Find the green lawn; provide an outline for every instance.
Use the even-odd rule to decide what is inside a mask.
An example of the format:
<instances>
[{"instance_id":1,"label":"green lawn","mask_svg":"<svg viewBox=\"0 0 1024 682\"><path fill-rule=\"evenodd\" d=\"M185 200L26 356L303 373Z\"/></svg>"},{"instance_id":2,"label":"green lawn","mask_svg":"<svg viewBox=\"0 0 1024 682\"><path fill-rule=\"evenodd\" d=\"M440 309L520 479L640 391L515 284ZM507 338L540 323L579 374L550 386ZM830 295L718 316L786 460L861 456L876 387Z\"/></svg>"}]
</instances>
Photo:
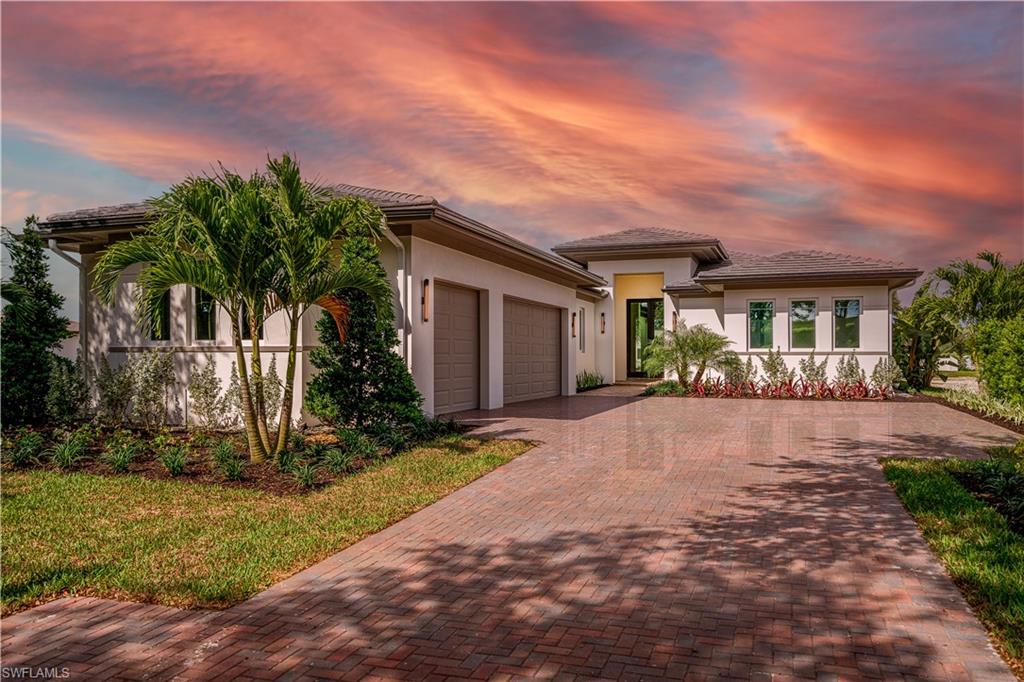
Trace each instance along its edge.
<instances>
[{"instance_id":1,"label":"green lawn","mask_svg":"<svg viewBox=\"0 0 1024 682\"><path fill-rule=\"evenodd\" d=\"M998 647L1019 677L1024 676L1024 537L1010 530L1006 519L991 507L975 498L953 478L954 474L977 466L977 462L954 459L940 460L892 459L883 461L885 474L920 527L924 536L989 631Z\"/></svg>"},{"instance_id":2,"label":"green lawn","mask_svg":"<svg viewBox=\"0 0 1024 682\"><path fill-rule=\"evenodd\" d=\"M411 451L308 495L283 497L252 490L151 480L131 475L116 477L37 470L4 472L2 494L2 573L0 591L3 614L71 593L162 603L177 606L222 606L239 601L434 502L524 452L531 445L520 441L488 441L451 437Z\"/></svg>"}]
</instances>

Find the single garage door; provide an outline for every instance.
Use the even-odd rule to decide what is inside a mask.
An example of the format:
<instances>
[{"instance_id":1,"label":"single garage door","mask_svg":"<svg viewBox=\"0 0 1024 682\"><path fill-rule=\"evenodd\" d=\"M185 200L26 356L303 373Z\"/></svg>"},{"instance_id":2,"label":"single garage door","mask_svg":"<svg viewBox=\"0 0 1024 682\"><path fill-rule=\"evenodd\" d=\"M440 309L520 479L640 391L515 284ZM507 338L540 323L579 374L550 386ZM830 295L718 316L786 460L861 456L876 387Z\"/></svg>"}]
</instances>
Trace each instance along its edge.
<instances>
[{"instance_id":1,"label":"single garage door","mask_svg":"<svg viewBox=\"0 0 1024 682\"><path fill-rule=\"evenodd\" d=\"M479 404L479 302L477 291L438 283L435 288L434 317L434 413L439 414L477 408Z\"/></svg>"},{"instance_id":2,"label":"single garage door","mask_svg":"<svg viewBox=\"0 0 1024 682\"><path fill-rule=\"evenodd\" d=\"M504 403L510 403L526 400L561 395L561 313L558 309L513 299L505 298L504 303Z\"/></svg>"}]
</instances>

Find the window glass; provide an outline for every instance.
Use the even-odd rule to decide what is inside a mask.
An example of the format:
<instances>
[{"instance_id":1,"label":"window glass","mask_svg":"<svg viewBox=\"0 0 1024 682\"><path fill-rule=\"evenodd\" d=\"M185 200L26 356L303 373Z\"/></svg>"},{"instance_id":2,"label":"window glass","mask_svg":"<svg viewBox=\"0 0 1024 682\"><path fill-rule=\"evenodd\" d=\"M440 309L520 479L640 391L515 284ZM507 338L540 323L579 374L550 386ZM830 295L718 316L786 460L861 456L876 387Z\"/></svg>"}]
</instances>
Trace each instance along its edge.
<instances>
[{"instance_id":1,"label":"window glass","mask_svg":"<svg viewBox=\"0 0 1024 682\"><path fill-rule=\"evenodd\" d=\"M213 299L209 294L197 288L194 292L195 308L195 338L198 340L214 340L216 337L216 305Z\"/></svg>"},{"instance_id":2,"label":"window glass","mask_svg":"<svg viewBox=\"0 0 1024 682\"><path fill-rule=\"evenodd\" d=\"M170 291L166 291L163 295L160 302L160 307L159 316L151 320L150 329L150 339L158 341L168 341L170 338Z\"/></svg>"},{"instance_id":3,"label":"window glass","mask_svg":"<svg viewBox=\"0 0 1024 682\"><path fill-rule=\"evenodd\" d=\"M774 302L770 301L749 302L749 330L750 348L771 348L773 344L772 328L774 308Z\"/></svg>"},{"instance_id":4,"label":"window glass","mask_svg":"<svg viewBox=\"0 0 1024 682\"><path fill-rule=\"evenodd\" d=\"M834 347L839 348L859 348L859 320L861 312L861 301L857 299L837 299L834 304Z\"/></svg>"},{"instance_id":5,"label":"window glass","mask_svg":"<svg viewBox=\"0 0 1024 682\"><path fill-rule=\"evenodd\" d=\"M579 348L580 352L585 352L586 348L585 336L586 332L585 315L585 309L580 308L578 312L578 318L577 322L578 326L578 330Z\"/></svg>"},{"instance_id":6,"label":"window glass","mask_svg":"<svg viewBox=\"0 0 1024 682\"><path fill-rule=\"evenodd\" d=\"M791 302L790 320L791 334L791 348L815 348L816 302L812 300Z\"/></svg>"}]
</instances>

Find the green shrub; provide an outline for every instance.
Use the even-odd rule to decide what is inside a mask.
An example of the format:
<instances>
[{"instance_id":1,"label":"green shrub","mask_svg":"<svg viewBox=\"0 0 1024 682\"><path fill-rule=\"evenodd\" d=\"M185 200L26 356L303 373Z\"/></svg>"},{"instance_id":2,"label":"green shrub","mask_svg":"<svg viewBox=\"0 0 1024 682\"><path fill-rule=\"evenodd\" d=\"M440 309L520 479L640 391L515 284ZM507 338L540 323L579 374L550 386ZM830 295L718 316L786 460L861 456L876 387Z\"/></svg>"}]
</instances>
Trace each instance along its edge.
<instances>
[{"instance_id":1,"label":"green shrub","mask_svg":"<svg viewBox=\"0 0 1024 682\"><path fill-rule=\"evenodd\" d=\"M346 338L341 341L334 318L326 311L316 325L321 344L311 351L310 360L319 371L309 384L306 395L306 404L310 412L325 423L335 427L401 427L414 423L421 415L420 405L422 401L403 358L394 350L398 343L391 308L379 309L365 293L355 290L344 290L338 293L349 304L350 318ZM346 239L343 243L341 256L343 263L373 271L384 283L388 276L379 261L379 250L372 240L359 237Z\"/></svg>"},{"instance_id":2,"label":"green shrub","mask_svg":"<svg viewBox=\"0 0 1024 682\"><path fill-rule=\"evenodd\" d=\"M681 395L685 393L683 386L677 380L665 380L647 386L641 394L645 396L660 396Z\"/></svg>"},{"instance_id":3,"label":"green shrub","mask_svg":"<svg viewBox=\"0 0 1024 682\"><path fill-rule=\"evenodd\" d=\"M233 442L229 438L221 441L214 447L212 455L217 470L229 480L239 480L243 477L245 468L245 461L238 453Z\"/></svg>"},{"instance_id":4,"label":"green shrub","mask_svg":"<svg viewBox=\"0 0 1024 682\"><path fill-rule=\"evenodd\" d=\"M796 369L787 368L780 348L775 350L769 349L767 356L760 356L763 371L769 384L775 386L795 379Z\"/></svg>"},{"instance_id":5,"label":"green shrub","mask_svg":"<svg viewBox=\"0 0 1024 682\"><path fill-rule=\"evenodd\" d=\"M79 438L72 436L65 440L54 445L48 452L50 460L60 469L68 470L73 468L86 458L86 447L83 441Z\"/></svg>"},{"instance_id":6,"label":"green shrub","mask_svg":"<svg viewBox=\"0 0 1024 682\"><path fill-rule=\"evenodd\" d=\"M133 390L133 380L130 362L125 362L114 369L110 364L108 359L105 355L101 360L99 371L96 380L96 385L99 397L98 415L101 420L108 424L120 425L125 423L128 419Z\"/></svg>"},{"instance_id":7,"label":"green shrub","mask_svg":"<svg viewBox=\"0 0 1024 682\"><path fill-rule=\"evenodd\" d=\"M327 444L319 442L315 442L308 445L305 452L306 457L310 460L319 462L324 459L325 456L330 447Z\"/></svg>"},{"instance_id":8,"label":"green shrub","mask_svg":"<svg viewBox=\"0 0 1024 682\"><path fill-rule=\"evenodd\" d=\"M290 449L296 452L300 452L304 450L306 445L306 440L304 435L298 431L291 431L288 440Z\"/></svg>"},{"instance_id":9,"label":"green shrub","mask_svg":"<svg viewBox=\"0 0 1024 682\"><path fill-rule=\"evenodd\" d=\"M180 476L185 470L187 465L188 455L187 450L184 446L178 445L176 446L167 446L159 454L158 459L171 476Z\"/></svg>"},{"instance_id":10,"label":"green shrub","mask_svg":"<svg viewBox=\"0 0 1024 682\"><path fill-rule=\"evenodd\" d=\"M201 368L192 372L188 384L188 394L192 404L191 412L197 423L207 428L216 429L223 428L230 419L231 407L226 404L226 399L222 394L222 380L217 376L216 364L212 359L208 359L205 365Z\"/></svg>"},{"instance_id":11,"label":"green shrub","mask_svg":"<svg viewBox=\"0 0 1024 682\"><path fill-rule=\"evenodd\" d=\"M352 453L339 448L331 448L326 453L324 459L326 465L331 472L337 475L348 473L354 469L356 457Z\"/></svg>"},{"instance_id":12,"label":"green shrub","mask_svg":"<svg viewBox=\"0 0 1024 682\"><path fill-rule=\"evenodd\" d=\"M174 353L167 351L147 351L134 356L129 364L133 382L132 409L134 419L151 428L166 425L177 407L175 386L176 382L174 362Z\"/></svg>"},{"instance_id":13,"label":"green shrub","mask_svg":"<svg viewBox=\"0 0 1024 682\"><path fill-rule=\"evenodd\" d=\"M275 460L278 470L284 473L292 471L296 465L297 458L295 452L285 449L277 453Z\"/></svg>"},{"instance_id":14,"label":"green shrub","mask_svg":"<svg viewBox=\"0 0 1024 682\"><path fill-rule=\"evenodd\" d=\"M580 391L595 388L604 384L604 376L595 372L591 372L587 370L584 370L576 374L576 385L577 391Z\"/></svg>"},{"instance_id":15,"label":"green shrub","mask_svg":"<svg viewBox=\"0 0 1024 682\"><path fill-rule=\"evenodd\" d=\"M51 359L52 364L49 385L45 400L47 417L54 424L66 424L74 422L82 418L87 414L90 400L86 384L84 365L80 354L74 363L65 358L56 356Z\"/></svg>"},{"instance_id":16,"label":"green shrub","mask_svg":"<svg viewBox=\"0 0 1024 682\"><path fill-rule=\"evenodd\" d=\"M377 446L374 441L365 434L355 429L342 429L337 432L340 448L354 457L362 459L370 459L376 456L377 452Z\"/></svg>"},{"instance_id":17,"label":"green shrub","mask_svg":"<svg viewBox=\"0 0 1024 682\"><path fill-rule=\"evenodd\" d=\"M292 474L298 484L303 488L311 488L316 485L318 471L320 465L314 462L307 461L296 465L292 468Z\"/></svg>"},{"instance_id":18,"label":"green shrub","mask_svg":"<svg viewBox=\"0 0 1024 682\"><path fill-rule=\"evenodd\" d=\"M138 441L127 431L118 431L108 439L103 455L104 460L116 473L126 473L136 458L140 449Z\"/></svg>"},{"instance_id":19,"label":"green shrub","mask_svg":"<svg viewBox=\"0 0 1024 682\"><path fill-rule=\"evenodd\" d=\"M852 351L849 356L841 355L837 368L836 381L841 384L855 384L859 382L866 382L866 375L864 371L861 367L858 359Z\"/></svg>"},{"instance_id":20,"label":"green shrub","mask_svg":"<svg viewBox=\"0 0 1024 682\"><path fill-rule=\"evenodd\" d=\"M23 466L37 460L42 452L45 442L42 434L26 429L20 429L15 435L13 441L5 450L9 462L15 467Z\"/></svg>"},{"instance_id":21,"label":"green shrub","mask_svg":"<svg viewBox=\"0 0 1024 682\"><path fill-rule=\"evenodd\" d=\"M994 398L1003 402L1024 404L1024 316L1007 320L992 320L978 325L974 336L976 357L981 379L987 392Z\"/></svg>"},{"instance_id":22,"label":"green shrub","mask_svg":"<svg viewBox=\"0 0 1024 682\"><path fill-rule=\"evenodd\" d=\"M827 380L827 369L828 355L819 363L816 362L813 350L807 358L799 361L798 364L801 376L805 382L819 383Z\"/></svg>"},{"instance_id":23,"label":"green shrub","mask_svg":"<svg viewBox=\"0 0 1024 682\"><path fill-rule=\"evenodd\" d=\"M734 363L728 367L723 373L725 381L732 384L741 384L756 381L757 377L758 371L753 361L752 357L748 356L745 363Z\"/></svg>"},{"instance_id":24,"label":"green shrub","mask_svg":"<svg viewBox=\"0 0 1024 682\"><path fill-rule=\"evenodd\" d=\"M425 442L441 438L460 433L461 429L460 425L455 420L441 417L437 418L429 418L425 416L412 425L410 433L410 439L416 443Z\"/></svg>"},{"instance_id":25,"label":"green shrub","mask_svg":"<svg viewBox=\"0 0 1024 682\"><path fill-rule=\"evenodd\" d=\"M905 382L901 371L892 358L886 356L877 362L871 374L871 385L880 390L885 389L890 389L904 384Z\"/></svg>"},{"instance_id":26,"label":"green shrub","mask_svg":"<svg viewBox=\"0 0 1024 682\"><path fill-rule=\"evenodd\" d=\"M237 481L243 478L246 465L245 461L241 457L237 457L223 461L219 467L220 471L228 480Z\"/></svg>"}]
</instances>

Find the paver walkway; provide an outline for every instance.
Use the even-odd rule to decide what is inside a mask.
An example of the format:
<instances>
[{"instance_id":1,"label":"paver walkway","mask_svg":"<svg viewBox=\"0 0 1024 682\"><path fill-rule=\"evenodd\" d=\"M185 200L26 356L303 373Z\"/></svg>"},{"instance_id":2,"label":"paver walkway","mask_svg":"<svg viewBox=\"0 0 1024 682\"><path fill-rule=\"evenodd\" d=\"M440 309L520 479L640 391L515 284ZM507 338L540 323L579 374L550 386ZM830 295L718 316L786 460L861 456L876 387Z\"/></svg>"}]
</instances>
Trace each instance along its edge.
<instances>
[{"instance_id":1,"label":"paver walkway","mask_svg":"<svg viewBox=\"0 0 1024 682\"><path fill-rule=\"evenodd\" d=\"M492 435L537 439L542 445L436 504L225 612L203 612L93 599L64 599L16 615L3 621L4 666L68 666L77 678L291 678L571 676L616 678L857 679L1012 679L980 626L886 483L876 459L887 454L922 456L980 454L980 446L1014 441L1012 433L936 404L818 403L631 398L613 390L471 414Z\"/></svg>"}]
</instances>

